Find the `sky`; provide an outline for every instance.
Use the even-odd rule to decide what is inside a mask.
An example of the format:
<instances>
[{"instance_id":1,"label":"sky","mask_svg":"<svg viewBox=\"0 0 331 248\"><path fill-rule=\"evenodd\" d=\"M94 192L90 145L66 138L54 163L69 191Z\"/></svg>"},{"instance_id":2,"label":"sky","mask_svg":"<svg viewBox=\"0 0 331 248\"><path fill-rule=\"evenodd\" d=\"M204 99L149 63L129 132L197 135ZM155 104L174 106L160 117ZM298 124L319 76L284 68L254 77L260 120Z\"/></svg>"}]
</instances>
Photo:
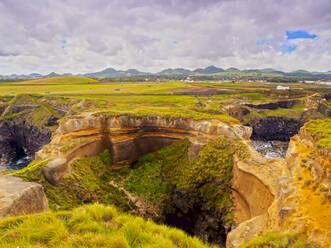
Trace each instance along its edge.
<instances>
[{"instance_id":1,"label":"sky","mask_svg":"<svg viewBox=\"0 0 331 248\"><path fill-rule=\"evenodd\" d=\"M94 72L110 67L123 70L133 68L148 72L156 72L166 68L174 68L181 67L191 69L213 65L224 68L235 67L240 69L271 68L287 71L302 69L313 71L331 71L331 0L55 0L0 0L0 74L4 75L8 74L49 73L54 71L58 73L79 73Z\"/></svg>"}]
</instances>

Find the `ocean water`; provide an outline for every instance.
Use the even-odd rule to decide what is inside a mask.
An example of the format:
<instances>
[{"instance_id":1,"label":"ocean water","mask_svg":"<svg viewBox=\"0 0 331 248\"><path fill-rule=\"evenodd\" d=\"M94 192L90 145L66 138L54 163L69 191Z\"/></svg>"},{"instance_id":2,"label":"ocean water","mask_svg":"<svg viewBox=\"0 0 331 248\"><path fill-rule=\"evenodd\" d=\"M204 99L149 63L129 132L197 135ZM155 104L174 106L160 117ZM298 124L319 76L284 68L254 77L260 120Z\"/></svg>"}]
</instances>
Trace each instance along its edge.
<instances>
[{"instance_id":1,"label":"ocean water","mask_svg":"<svg viewBox=\"0 0 331 248\"><path fill-rule=\"evenodd\" d=\"M272 141L252 140L252 141L254 148L264 156L270 158L276 158L278 157L285 158L288 147L289 142L273 141Z\"/></svg>"},{"instance_id":2,"label":"ocean water","mask_svg":"<svg viewBox=\"0 0 331 248\"><path fill-rule=\"evenodd\" d=\"M0 163L0 166L5 166L10 170L17 170L22 169L28 165L32 160L31 157L27 156L24 157L6 164Z\"/></svg>"}]
</instances>

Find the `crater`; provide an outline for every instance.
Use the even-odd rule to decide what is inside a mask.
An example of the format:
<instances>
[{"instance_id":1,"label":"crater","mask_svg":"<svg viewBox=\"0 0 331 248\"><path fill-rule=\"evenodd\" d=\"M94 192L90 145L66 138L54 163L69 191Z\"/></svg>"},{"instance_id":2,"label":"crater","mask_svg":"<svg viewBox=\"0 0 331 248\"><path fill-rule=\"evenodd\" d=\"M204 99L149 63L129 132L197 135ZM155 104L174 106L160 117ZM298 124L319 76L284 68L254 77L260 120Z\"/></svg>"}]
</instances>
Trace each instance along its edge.
<instances>
[{"instance_id":1,"label":"crater","mask_svg":"<svg viewBox=\"0 0 331 248\"><path fill-rule=\"evenodd\" d=\"M179 140L187 139L189 143L185 156L192 159L196 157L204 146L217 138L224 137L235 140L243 137L248 138L251 133L251 128L238 125L231 126L215 120L197 120L177 118L168 118L145 116L100 116L78 117L64 119L53 136L52 141L36 154L36 158L42 160L47 159L66 158L62 161L68 165L60 164L57 170L54 165L50 166L46 165L43 169L45 177L49 175L52 180L46 179L50 182L57 186L59 181L70 169L70 163L73 159L94 156L107 149L111 152L111 168L118 170L134 163L145 154L157 151ZM170 198L166 208L162 208L162 223L180 228L189 234L200 237L206 241L218 244L225 244L226 235L231 225L227 223L225 210L210 205L204 194L196 190L202 188L208 191L213 191L205 194L213 194L218 181L212 182L207 181L194 187L195 191L180 190L171 188ZM58 170L54 174L61 176L55 178L48 172ZM230 161L230 157L226 157L223 161ZM168 180L167 178L162 176L162 180ZM231 187L227 193L231 194Z\"/></svg>"}]
</instances>

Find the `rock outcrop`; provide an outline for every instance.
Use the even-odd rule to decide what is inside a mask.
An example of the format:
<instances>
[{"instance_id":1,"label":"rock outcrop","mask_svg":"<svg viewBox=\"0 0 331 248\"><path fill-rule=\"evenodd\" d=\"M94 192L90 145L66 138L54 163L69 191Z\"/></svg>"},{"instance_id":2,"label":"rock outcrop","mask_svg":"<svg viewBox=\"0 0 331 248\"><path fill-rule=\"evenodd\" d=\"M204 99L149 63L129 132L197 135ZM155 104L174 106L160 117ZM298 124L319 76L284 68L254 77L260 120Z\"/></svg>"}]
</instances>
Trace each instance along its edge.
<instances>
[{"instance_id":1,"label":"rock outcrop","mask_svg":"<svg viewBox=\"0 0 331 248\"><path fill-rule=\"evenodd\" d=\"M281 175L282 171L278 161L273 159L268 159L262 158L260 154L252 152L253 157L245 162L237 159L234 161L232 186L233 192L233 197L235 205L235 213L236 223L240 223L244 221L260 215L266 213L266 212L272 203L276 194L276 183L274 178Z\"/></svg>"},{"instance_id":2,"label":"rock outcrop","mask_svg":"<svg viewBox=\"0 0 331 248\"><path fill-rule=\"evenodd\" d=\"M302 233L306 235L310 241L318 244L322 247L330 247L331 243L331 233L329 228L330 222L330 196L331 182L330 177L331 171L330 150L317 145L317 139L308 131L306 127L302 127L298 135L292 137L290 143L286 158L284 161L280 159L278 174L275 169L272 174L263 176L261 182L273 181L269 188L274 196L274 199L266 211L260 211L261 214L249 219L249 207L243 207L248 202L242 201L239 204L239 208L244 209L241 214L242 220L246 218L249 220L242 222L233 230L229 234L227 240L227 247L235 247L248 241L256 237L260 234L270 231L285 233ZM264 201L270 197L263 198L264 194L262 190L259 194L262 199L254 198L258 201ZM249 189L244 189L246 197L249 197ZM245 168L253 170L252 163ZM258 170L254 170L254 175L258 177ZM238 176L233 177L242 182ZM270 166L270 164L265 164L265 166Z\"/></svg>"},{"instance_id":3,"label":"rock outcrop","mask_svg":"<svg viewBox=\"0 0 331 248\"><path fill-rule=\"evenodd\" d=\"M57 158L46 164L43 169L43 174L47 181L54 185L58 185L59 184L61 179L66 175L70 174L70 171L68 166L67 165L67 160L63 158Z\"/></svg>"},{"instance_id":4,"label":"rock outcrop","mask_svg":"<svg viewBox=\"0 0 331 248\"><path fill-rule=\"evenodd\" d=\"M43 187L39 184L31 182L25 182L20 178L9 175L0 177L0 217L4 217L8 216L26 214L35 213L44 211L48 209L48 202L43 190Z\"/></svg>"},{"instance_id":5,"label":"rock outcrop","mask_svg":"<svg viewBox=\"0 0 331 248\"><path fill-rule=\"evenodd\" d=\"M327 101L323 101L325 102L321 102L318 106L318 112L319 112L328 117L331 117L331 108L327 103Z\"/></svg>"}]
</instances>

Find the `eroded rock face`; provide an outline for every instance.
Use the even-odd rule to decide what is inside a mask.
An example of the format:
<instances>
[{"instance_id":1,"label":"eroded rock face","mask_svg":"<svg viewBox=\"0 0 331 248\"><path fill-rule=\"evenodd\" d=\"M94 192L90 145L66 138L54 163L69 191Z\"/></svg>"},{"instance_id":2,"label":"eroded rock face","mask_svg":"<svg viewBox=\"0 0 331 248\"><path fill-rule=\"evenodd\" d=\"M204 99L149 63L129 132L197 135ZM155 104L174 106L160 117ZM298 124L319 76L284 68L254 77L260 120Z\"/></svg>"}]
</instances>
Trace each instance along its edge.
<instances>
[{"instance_id":1,"label":"eroded rock face","mask_svg":"<svg viewBox=\"0 0 331 248\"><path fill-rule=\"evenodd\" d=\"M318 112L319 112L323 114L328 117L331 117L331 108L326 105L328 104L321 102L323 103L319 104L318 108Z\"/></svg>"},{"instance_id":2,"label":"eroded rock face","mask_svg":"<svg viewBox=\"0 0 331 248\"><path fill-rule=\"evenodd\" d=\"M190 149L190 157L193 158L205 144L221 135L235 138L248 139L251 134L251 128L237 125L230 126L215 120L204 120L198 121L194 120L177 118L167 119L159 117L137 116L94 116L87 113L84 115L66 119L61 122L59 127L53 136L52 141L36 154L36 159L47 159L64 158L69 162L74 158L80 157L93 156L107 149L111 150L113 164L129 164L136 161L140 157L145 154L156 151L166 146L179 139L188 138L192 144L192 149Z\"/></svg>"},{"instance_id":3,"label":"eroded rock face","mask_svg":"<svg viewBox=\"0 0 331 248\"><path fill-rule=\"evenodd\" d=\"M243 120L243 117L251 112L250 111L248 108L242 106L232 105L228 105L224 107L224 110L231 116L239 120Z\"/></svg>"},{"instance_id":4,"label":"eroded rock face","mask_svg":"<svg viewBox=\"0 0 331 248\"><path fill-rule=\"evenodd\" d=\"M248 200L240 202L237 205L246 210L241 213L242 220L247 219L239 224L235 229L230 232L227 238L227 247L235 247L249 241L262 233L271 232L279 232L302 233L306 235L310 241L315 242L322 247L330 247L331 243L331 233L328 228L330 223L330 192L331 188L330 171L330 151L316 146L316 141L303 126L298 134L291 139L287 155L285 160L278 159L278 174L274 168L271 174L265 174L264 177L259 177L260 170L255 170L254 175L260 178L262 183L271 182L268 186L274 196L274 198L266 211L257 216L248 219L250 211L249 207L241 207L247 205ZM252 171L253 168L251 163L246 168ZM254 198L257 201L263 201L263 199ZM233 180L240 179L235 175ZM239 180L238 184L243 183L243 180ZM246 192L245 197L251 196ZM235 202L239 202L238 201L235 195ZM262 191L258 195L263 195ZM266 163L265 166L271 166Z\"/></svg>"},{"instance_id":5,"label":"eroded rock face","mask_svg":"<svg viewBox=\"0 0 331 248\"><path fill-rule=\"evenodd\" d=\"M275 197L269 189L275 185L268 185L267 183L271 184L270 180L266 180L265 176L261 172L258 176L254 170L258 168L251 168L252 164L241 164L244 162L236 161L233 168L233 180L232 185L235 205L236 207L235 214L236 212L236 222L238 223L242 222L251 218L265 213L268 209ZM263 171L267 170L261 166ZM274 171L279 174L279 171ZM259 167L255 164L254 166Z\"/></svg>"},{"instance_id":6,"label":"eroded rock face","mask_svg":"<svg viewBox=\"0 0 331 248\"><path fill-rule=\"evenodd\" d=\"M43 190L43 187L39 184L31 182L25 182L20 178L9 175L5 175L0 177L0 217L4 217L8 216L25 214L36 213L48 210L48 202Z\"/></svg>"},{"instance_id":7,"label":"eroded rock face","mask_svg":"<svg viewBox=\"0 0 331 248\"><path fill-rule=\"evenodd\" d=\"M249 150L252 155L251 159L245 162L235 160L233 181L234 199L236 207L235 211L237 223L266 213L276 194L276 183L272 175L281 175L281 170L278 163L264 158L254 150L249 140L252 131L250 127L235 125L228 125L215 120L203 120L199 121L179 118L166 119L161 117L117 116L106 116L87 113L86 114L63 120L53 136L52 141L36 154L36 159L54 159L44 170L44 174L50 174L46 177L55 186L70 169L70 161L75 158L95 155L107 148L111 151L113 164L125 164L132 163L144 154L155 151L179 139L188 138L191 144L188 154L190 159L195 158L201 149L209 142L223 136L230 138L238 138L247 144ZM180 227L182 220L185 226L184 230L194 235L201 233L207 234L212 241L221 244L230 229L223 213L201 201L192 202L189 192L178 192L174 196L172 207L176 209L176 215L166 214L166 222L177 222L176 226ZM54 177L52 171L59 171ZM185 223L191 219L193 223ZM60 159L61 163L56 161ZM178 218L181 214L182 218Z\"/></svg>"},{"instance_id":8,"label":"eroded rock face","mask_svg":"<svg viewBox=\"0 0 331 248\"><path fill-rule=\"evenodd\" d=\"M215 120L204 120L200 121L176 118L168 119L159 117L133 116L107 116L90 113L84 114L63 120L53 136L52 141L36 154L36 159L56 159L60 158L67 162L49 166L50 171L55 168L60 170L56 177L56 183L60 182L70 168L70 161L75 158L95 155L108 148L112 154L113 164L127 164L133 162L146 153L155 151L179 139L188 138L192 145L189 150L189 157L194 158L205 144L219 137L238 138L245 143L251 156L243 162L235 157L234 161L232 187L235 206L234 212L238 226L227 235L227 247L234 247L246 242L262 233L269 231L306 233L312 240L324 245L327 231L321 227L316 227L319 222L313 218L313 214L305 217L305 210L310 203L305 203L304 190L297 185L297 175L306 150L314 149L314 141L306 138L304 131L292 138L286 160L280 158L274 159L262 157L262 155L255 151L249 139L251 132L251 128L238 125L228 125ZM229 230L223 215L202 202L191 202L185 197L190 195L179 191L174 200L174 206L184 219L178 219L179 215L173 216L166 216L167 221L187 221L191 218L196 218L189 233L195 234L202 230L218 242L217 237L213 236L214 228L219 233L221 227L225 235ZM317 166L321 162L316 162L313 168L314 173L321 178L325 177L324 167ZM324 208L321 203L320 208L322 213ZM325 179L321 179L324 184Z\"/></svg>"}]
</instances>

